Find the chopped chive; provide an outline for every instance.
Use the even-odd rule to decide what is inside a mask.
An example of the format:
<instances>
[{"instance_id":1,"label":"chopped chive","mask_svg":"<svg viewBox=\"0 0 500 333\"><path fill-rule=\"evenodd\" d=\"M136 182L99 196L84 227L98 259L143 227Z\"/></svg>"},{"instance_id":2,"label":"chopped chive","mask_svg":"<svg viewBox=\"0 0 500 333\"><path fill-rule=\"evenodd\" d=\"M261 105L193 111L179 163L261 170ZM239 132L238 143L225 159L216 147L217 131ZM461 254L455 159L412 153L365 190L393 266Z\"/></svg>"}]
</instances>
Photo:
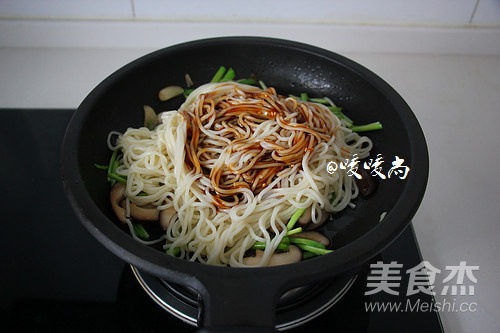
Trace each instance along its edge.
<instances>
[{"instance_id":1,"label":"chopped chive","mask_svg":"<svg viewBox=\"0 0 500 333\"><path fill-rule=\"evenodd\" d=\"M111 171L110 173L108 168L108 173L107 177L109 182L110 180L111 185L114 185L116 181L126 184L127 180L128 179L124 176L120 175L116 173L116 170L119 165L119 161L115 157L112 163L112 166ZM116 149L115 152L117 151Z\"/></svg>"},{"instance_id":2,"label":"chopped chive","mask_svg":"<svg viewBox=\"0 0 500 333\"><path fill-rule=\"evenodd\" d=\"M307 251L304 251L302 255L303 260L304 259L307 259L317 256L318 254Z\"/></svg>"},{"instance_id":3,"label":"chopped chive","mask_svg":"<svg viewBox=\"0 0 500 333\"><path fill-rule=\"evenodd\" d=\"M342 113L342 109L341 107L337 107L330 98L324 96L323 101L327 103L324 103L330 105L329 108L340 120L344 120L344 123L348 126L352 126L353 122L351 119L344 114Z\"/></svg>"},{"instance_id":4,"label":"chopped chive","mask_svg":"<svg viewBox=\"0 0 500 333\"><path fill-rule=\"evenodd\" d=\"M114 174L115 163L114 163L116 159L118 153L118 149L115 149L112 154L110 160L108 167L107 178L111 184L112 187L114 185L116 181L117 180L110 176L113 174Z\"/></svg>"},{"instance_id":5,"label":"chopped chive","mask_svg":"<svg viewBox=\"0 0 500 333\"><path fill-rule=\"evenodd\" d=\"M221 82L231 81L234 80L235 76L235 71L230 67L224 75L220 81Z\"/></svg>"},{"instance_id":6,"label":"chopped chive","mask_svg":"<svg viewBox=\"0 0 500 333\"><path fill-rule=\"evenodd\" d=\"M263 250L266 248L267 244L263 242L255 242L250 249L255 250ZM276 249L278 250L287 251L289 250L289 245L284 243L279 243Z\"/></svg>"},{"instance_id":7,"label":"chopped chive","mask_svg":"<svg viewBox=\"0 0 500 333\"><path fill-rule=\"evenodd\" d=\"M300 99L303 101L308 101L309 99L308 94L306 93L301 93L300 95Z\"/></svg>"},{"instance_id":8,"label":"chopped chive","mask_svg":"<svg viewBox=\"0 0 500 333\"><path fill-rule=\"evenodd\" d=\"M116 182L117 181L124 183L128 182L127 181L126 177L121 175L117 175L115 171L119 164L119 162L116 158L117 154L118 154L118 150L114 150L111 156L109 165L104 165L94 164L95 167L101 170L107 170L107 180L111 183L112 187Z\"/></svg>"},{"instance_id":9,"label":"chopped chive","mask_svg":"<svg viewBox=\"0 0 500 333\"><path fill-rule=\"evenodd\" d=\"M193 89L186 89L185 88L184 93L185 98L187 98L190 94L191 93L195 90Z\"/></svg>"},{"instance_id":10,"label":"chopped chive","mask_svg":"<svg viewBox=\"0 0 500 333\"><path fill-rule=\"evenodd\" d=\"M256 83L255 79L251 78L244 78L246 79L242 79L235 81L242 84L252 85L255 85Z\"/></svg>"},{"instance_id":11,"label":"chopped chive","mask_svg":"<svg viewBox=\"0 0 500 333\"><path fill-rule=\"evenodd\" d=\"M334 191L332 194L332 198L330 202L333 203L337 197L336 193Z\"/></svg>"},{"instance_id":12,"label":"chopped chive","mask_svg":"<svg viewBox=\"0 0 500 333\"><path fill-rule=\"evenodd\" d=\"M113 164L112 173L116 173L116 169L117 169L119 165L119 161L115 159L115 160Z\"/></svg>"},{"instance_id":13,"label":"chopped chive","mask_svg":"<svg viewBox=\"0 0 500 333\"><path fill-rule=\"evenodd\" d=\"M343 113L342 112L342 108L332 106L328 108L341 120L344 120L345 122L348 126L352 126L353 122L352 120Z\"/></svg>"},{"instance_id":14,"label":"chopped chive","mask_svg":"<svg viewBox=\"0 0 500 333\"><path fill-rule=\"evenodd\" d=\"M287 251L289 250L289 245L285 243L279 243L276 249L278 250Z\"/></svg>"},{"instance_id":15,"label":"chopped chive","mask_svg":"<svg viewBox=\"0 0 500 333\"><path fill-rule=\"evenodd\" d=\"M109 164L108 165L108 173L112 173L113 172L114 162L116 159L118 153L118 149L115 149L112 154L110 160Z\"/></svg>"},{"instance_id":16,"label":"chopped chive","mask_svg":"<svg viewBox=\"0 0 500 333\"><path fill-rule=\"evenodd\" d=\"M170 249L170 247L165 250L165 251L167 254L170 254L176 257L177 256L180 254L181 250L179 247L176 247L172 248L172 252L170 253L169 253Z\"/></svg>"},{"instance_id":17,"label":"chopped chive","mask_svg":"<svg viewBox=\"0 0 500 333\"><path fill-rule=\"evenodd\" d=\"M226 71L226 68L223 66L221 66L213 77L210 82L213 83L215 83L220 82L220 81L223 77Z\"/></svg>"},{"instance_id":18,"label":"chopped chive","mask_svg":"<svg viewBox=\"0 0 500 333\"><path fill-rule=\"evenodd\" d=\"M327 99L323 98L310 98L309 101L322 104L329 105L329 101Z\"/></svg>"},{"instance_id":19,"label":"chopped chive","mask_svg":"<svg viewBox=\"0 0 500 333\"><path fill-rule=\"evenodd\" d=\"M296 246L305 251L311 252L318 255L322 255L327 254L333 252L333 250L324 249L311 246L303 244L296 244Z\"/></svg>"},{"instance_id":20,"label":"chopped chive","mask_svg":"<svg viewBox=\"0 0 500 333\"><path fill-rule=\"evenodd\" d=\"M344 114L341 112L342 108L334 107L329 107L330 111L332 111L339 119L343 119L344 118Z\"/></svg>"},{"instance_id":21,"label":"chopped chive","mask_svg":"<svg viewBox=\"0 0 500 333\"><path fill-rule=\"evenodd\" d=\"M325 246L322 244L313 240L309 239L302 238L298 238L292 237L289 241L293 244L300 244L307 245L318 248L325 249Z\"/></svg>"},{"instance_id":22,"label":"chopped chive","mask_svg":"<svg viewBox=\"0 0 500 333\"><path fill-rule=\"evenodd\" d=\"M286 236L294 235L295 234L299 233L303 231L302 227L299 227L288 231L286 234Z\"/></svg>"},{"instance_id":23,"label":"chopped chive","mask_svg":"<svg viewBox=\"0 0 500 333\"><path fill-rule=\"evenodd\" d=\"M261 80L258 81L258 82L262 90L267 90L268 88L266 84Z\"/></svg>"},{"instance_id":24,"label":"chopped chive","mask_svg":"<svg viewBox=\"0 0 500 333\"><path fill-rule=\"evenodd\" d=\"M302 214L305 212L306 208L302 209L298 209L292 216L289 221L287 225L287 230L292 230L294 226Z\"/></svg>"},{"instance_id":25,"label":"chopped chive","mask_svg":"<svg viewBox=\"0 0 500 333\"><path fill-rule=\"evenodd\" d=\"M355 132L371 131L375 130L379 130L383 128L381 123L378 121L376 122L375 122L363 125L351 126L350 129Z\"/></svg>"},{"instance_id":26,"label":"chopped chive","mask_svg":"<svg viewBox=\"0 0 500 333\"><path fill-rule=\"evenodd\" d=\"M100 165L95 163L94 165L97 169L104 170L108 170L108 167L110 166L106 165Z\"/></svg>"},{"instance_id":27,"label":"chopped chive","mask_svg":"<svg viewBox=\"0 0 500 333\"><path fill-rule=\"evenodd\" d=\"M149 235L145 229L142 224L138 223L134 224L133 225L134 233L139 237L146 239L149 239Z\"/></svg>"},{"instance_id":28,"label":"chopped chive","mask_svg":"<svg viewBox=\"0 0 500 333\"><path fill-rule=\"evenodd\" d=\"M112 174L108 174L108 176L107 176L111 183L111 180L113 180L112 184L113 186L115 182L118 181L125 184L127 183L127 179L123 176L119 175L115 173L110 173Z\"/></svg>"}]
</instances>

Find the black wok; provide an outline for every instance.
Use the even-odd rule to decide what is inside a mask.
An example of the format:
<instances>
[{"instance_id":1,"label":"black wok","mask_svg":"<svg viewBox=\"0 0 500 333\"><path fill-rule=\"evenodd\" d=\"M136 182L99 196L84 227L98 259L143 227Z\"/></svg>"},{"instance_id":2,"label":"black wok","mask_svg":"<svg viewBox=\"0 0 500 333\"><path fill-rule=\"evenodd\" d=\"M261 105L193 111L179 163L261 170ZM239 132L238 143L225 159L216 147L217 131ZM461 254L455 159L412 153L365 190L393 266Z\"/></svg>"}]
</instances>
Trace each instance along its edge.
<instances>
[{"instance_id":1,"label":"black wok","mask_svg":"<svg viewBox=\"0 0 500 333\"><path fill-rule=\"evenodd\" d=\"M124 260L142 270L175 283L192 287L200 293L202 301L198 324L203 330L252 328L272 331L275 324L275 311L277 300L281 294L290 288L323 280L354 269L386 248L407 226L420 204L426 187L428 172L428 155L424 135L413 113L403 99L387 83L370 71L356 63L337 54L315 47L291 41L256 37L229 37L194 41L165 48L133 61L108 77L92 91L75 112L68 126L63 143L61 162L62 174L65 189L74 210L87 229L110 250ZM358 124L380 121L384 125L384 130L367 133L374 143L372 158L381 153L384 159L383 170L386 175L396 155L403 159L410 170L405 180L393 176L380 182L377 191L369 197L356 199L356 209L348 209L334 216L334 221L327 224L323 231L331 238L336 249L333 253L286 266L245 269L209 266L177 259L162 252L134 241L123 226L115 217L109 202L109 186L102 171L95 168L93 163L107 163L110 153L106 145L107 134L112 130L124 131L128 127L139 127L143 120L142 105L148 104L158 111L176 109L183 100L182 96L167 102L159 102L157 95L159 89L171 84L185 85L184 76L188 72L196 85L208 82L220 65L235 68L238 78L248 77L253 74L283 94L299 94L306 91L311 97L330 96ZM379 224L381 212L388 213Z\"/></svg>"}]
</instances>

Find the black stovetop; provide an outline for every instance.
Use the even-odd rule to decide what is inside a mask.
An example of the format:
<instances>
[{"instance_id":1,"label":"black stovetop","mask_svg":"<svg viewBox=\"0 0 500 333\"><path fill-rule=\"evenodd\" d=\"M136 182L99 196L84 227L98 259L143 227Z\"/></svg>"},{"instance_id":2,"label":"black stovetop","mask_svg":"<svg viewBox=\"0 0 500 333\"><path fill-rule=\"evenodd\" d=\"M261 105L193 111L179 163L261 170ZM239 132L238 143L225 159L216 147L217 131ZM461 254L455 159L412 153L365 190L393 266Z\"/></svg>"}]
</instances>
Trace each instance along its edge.
<instances>
[{"instance_id":1,"label":"black stovetop","mask_svg":"<svg viewBox=\"0 0 500 333\"><path fill-rule=\"evenodd\" d=\"M26 109L0 109L0 146L2 185L1 198L0 259L3 267L0 276L0 332L10 327L13 332L119 332L127 331L142 332L188 332L196 330L163 310L149 298L137 282L129 266L109 252L88 233L75 216L65 197L59 173L59 157L63 134L74 110ZM329 310L310 322L286 332L308 332L321 330L347 332L443 332L438 313L431 311L405 310L404 306L400 311L367 310L365 305L385 302L407 304L433 303L433 297L423 293L406 296L407 276L403 273L398 296L382 292L367 296L367 277L371 274L368 262L349 291ZM401 272L414 267L422 261L411 224L396 241L373 260L388 263L395 261L402 264Z\"/></svg>"}]
</instances>

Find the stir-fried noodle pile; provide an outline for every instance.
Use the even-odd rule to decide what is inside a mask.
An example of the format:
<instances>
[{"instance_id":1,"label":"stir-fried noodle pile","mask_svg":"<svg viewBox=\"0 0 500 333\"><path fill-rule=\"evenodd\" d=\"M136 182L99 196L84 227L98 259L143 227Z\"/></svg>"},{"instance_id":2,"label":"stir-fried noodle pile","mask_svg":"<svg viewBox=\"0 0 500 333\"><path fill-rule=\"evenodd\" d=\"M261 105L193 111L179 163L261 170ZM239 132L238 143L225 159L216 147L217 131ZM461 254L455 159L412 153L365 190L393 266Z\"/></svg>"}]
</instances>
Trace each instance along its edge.
<instances>
[{"instance_id":1,"label":"stir-fried noodle pile","mask_svg":"<svg viewBox=\"0 0 500 333\"><path fill-rule=\"evenodd\" d=\"M354 178L341 169L332 174L327 172L327 164L331 161L342 162L356 154L360 158L367 157L372 146L371 140L349 130L326 106L279 95L272 87L266 90L233 82L206 84L193 91L178 111L162 112L161 122L153 131L146 128L129 128L123 135L119 134L115 145L111 144L113 133L108 141L113 150L119 149L123 152L122 164L116 171L127 177L126 200L137 205L154 205L159 211L172 211L165 236L165 249L172 254L175 248L179 256L189 260L216 265L242 266L245 253L257 241L268 243L260 265L264 265L286 233L286 223L297 209L312 207L312 223L316 223L326 214L343 210L358 194Z\"/></svg>"}]
</instances>

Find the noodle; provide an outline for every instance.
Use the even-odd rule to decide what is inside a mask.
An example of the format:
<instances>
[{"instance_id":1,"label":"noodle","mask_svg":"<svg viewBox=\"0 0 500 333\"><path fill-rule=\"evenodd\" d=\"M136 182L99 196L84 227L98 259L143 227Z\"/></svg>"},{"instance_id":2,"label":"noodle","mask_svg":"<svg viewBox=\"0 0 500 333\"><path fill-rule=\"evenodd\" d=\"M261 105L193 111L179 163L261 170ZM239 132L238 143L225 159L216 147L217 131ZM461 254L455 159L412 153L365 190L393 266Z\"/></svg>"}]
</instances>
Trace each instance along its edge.
<instances>
[{"instance_id":1,"label":"noodle","mask_svg":"<svg viewBox=\"0 0 500 333\"><path fill-rule=\"evenodd\" d=\"M367 157L372 146L371 140L350 131L326 106L278 95L273 87L263 90L253 86L229 82L206 84L193 91L178 110L161 113L161 122L153 131L146 128L130 128L111 145L111 134L107 143L113 149L120 149L123 154L117 173L127 177L125 196L139 206L151 204L163 211L173 207L175 214L166 229L164 247L171 255L176 248L183 259L216 265L245 266L243 259L247 250L257 241L267 243L260 265L265 265L286 233L286 223L298 208L312 208L312 223L319 223L323 214L341 211L359 194L353 177L348 175L346 170L338 170L333 175L326 172L329 161L342 162L356 154L360 158Z\"/></svg>"}]
</instances>

